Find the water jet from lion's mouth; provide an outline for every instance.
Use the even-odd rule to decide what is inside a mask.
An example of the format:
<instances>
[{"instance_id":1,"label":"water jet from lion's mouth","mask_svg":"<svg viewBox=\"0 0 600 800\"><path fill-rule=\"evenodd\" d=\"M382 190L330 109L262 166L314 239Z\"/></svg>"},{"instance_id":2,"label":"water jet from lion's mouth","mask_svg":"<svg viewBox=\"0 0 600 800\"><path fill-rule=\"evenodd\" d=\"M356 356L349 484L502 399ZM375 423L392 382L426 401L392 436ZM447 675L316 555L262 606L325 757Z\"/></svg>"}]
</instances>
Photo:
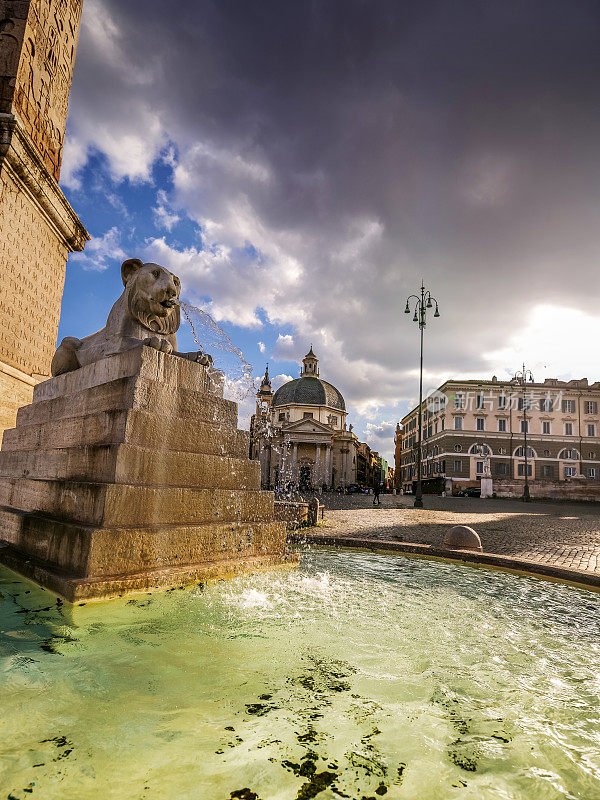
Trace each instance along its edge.
<instances>
[{"instance_id":1,"label":"water jet from lion's mouth","mask_svg":"<svg viewBox=\"0 0 600 800\"><path fill-rule=\"evenodd\" d=\"M252 371L252 365L247 362L241 349L234 345L228 335L212 317L209 313L178 298L173 298L173 302L180 307L191 329L193 340L201 351L212 356L214 365L224 376L226 394L232 399L241 402L256 392L256 388Z\"/></svg>"}]
</instances>

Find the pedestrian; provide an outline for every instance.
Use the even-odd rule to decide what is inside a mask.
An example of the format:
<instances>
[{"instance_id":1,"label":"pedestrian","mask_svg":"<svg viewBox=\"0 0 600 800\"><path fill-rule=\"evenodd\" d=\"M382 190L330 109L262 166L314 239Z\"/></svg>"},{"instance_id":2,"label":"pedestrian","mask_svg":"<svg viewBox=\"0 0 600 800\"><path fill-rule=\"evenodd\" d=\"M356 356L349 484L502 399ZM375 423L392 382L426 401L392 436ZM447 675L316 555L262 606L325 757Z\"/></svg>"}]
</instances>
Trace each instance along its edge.
<instances>
[{"instance_id":1,"label":"pedestrian","mask_svg":"<svg viewBox=\"0 0 600 800\"><path fill-rule=\"evenodd\" d=\"M373 505L377 504L380 505L380 488L379 484L375 484L373 488L374 496Z\"/></svg>"}]
</instances>

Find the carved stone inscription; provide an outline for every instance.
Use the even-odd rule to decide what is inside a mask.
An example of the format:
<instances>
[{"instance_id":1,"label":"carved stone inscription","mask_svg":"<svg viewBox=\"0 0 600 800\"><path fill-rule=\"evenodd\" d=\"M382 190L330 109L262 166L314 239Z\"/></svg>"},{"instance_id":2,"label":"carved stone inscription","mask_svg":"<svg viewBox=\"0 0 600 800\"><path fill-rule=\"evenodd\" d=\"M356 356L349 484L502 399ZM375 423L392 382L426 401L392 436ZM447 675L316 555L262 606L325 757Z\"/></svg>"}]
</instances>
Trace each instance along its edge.
<instances>
[{"instance_id":1,"label":"carved stone inscription","mask_svg":"<svg viewBox=\"0 0 600 800\"><path fill-rule=\"evenodd\" d=\"M56 341L65 272L66 250L55 234L41 218L37 208L18 184L14 183L6 173L2 173L0 179L0 263L3 267L0 274L0 360L28 374L48 375Z\"/></svg>"},{"instance_id":2,"label":"carved stone inscription","mask_svg":"<svg viewBox=\"0 0 600 800\"><path fill-rule=\"evenodd\" d=\"M60 169L69 97L83 0L0 0L0 111L17 114L40 154L49 172L58 180Z\"/></svg>"}]
</instances>

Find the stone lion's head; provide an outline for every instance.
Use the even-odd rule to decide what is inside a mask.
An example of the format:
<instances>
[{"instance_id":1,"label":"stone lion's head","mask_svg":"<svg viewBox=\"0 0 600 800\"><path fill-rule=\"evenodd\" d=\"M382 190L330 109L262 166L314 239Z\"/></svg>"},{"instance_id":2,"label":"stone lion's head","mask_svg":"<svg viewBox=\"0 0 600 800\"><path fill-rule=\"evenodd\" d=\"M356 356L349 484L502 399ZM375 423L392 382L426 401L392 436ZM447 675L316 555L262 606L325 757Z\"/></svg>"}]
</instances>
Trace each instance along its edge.
<instances>
[{"instance_id":1,"label":"stone lion's head","mask_svg":"<svg viewBox=\"0 0 600 800\"><path fill-rule=\"evenodd\" d=\"M180 287L180 279L164 267L154 263L144 263L138 259L128 259L122 263L121 272L127 298L127 308L132 317L148 330L165 335L176 333L180 324L180 312L178 302Z\"/></svg>"}]
</instances>

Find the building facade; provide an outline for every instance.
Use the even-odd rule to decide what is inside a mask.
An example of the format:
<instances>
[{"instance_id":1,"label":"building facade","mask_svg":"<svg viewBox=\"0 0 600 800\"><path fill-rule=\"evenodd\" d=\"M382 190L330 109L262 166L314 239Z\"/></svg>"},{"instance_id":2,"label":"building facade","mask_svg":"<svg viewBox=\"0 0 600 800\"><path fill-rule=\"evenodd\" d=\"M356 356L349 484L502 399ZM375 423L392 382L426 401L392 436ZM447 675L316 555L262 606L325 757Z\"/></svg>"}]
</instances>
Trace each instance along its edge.
<instances>
[{"instance_id":1,"label":"building facade","mask_svg":"<svg viewBox=\"0 0 600 800\"><path fill-rule=\"evenodd\" d=\"M527 474L530 481L600 480L600 382L589 384L587 379L564 381L548 378L542 383L527 383L524 388L516 381L492 380L448 381L423 401L421 466L423 481L445 478L445 489L451 490L458 485L479 482L484 470L484 458L489 458L493 479L509 478L525 481L525 462L524 437L527 432ZM403 418L401 425L400 481L404 491L411 491L417 475L419 407L417 407Z\"/></svg>"},{"instance_id":2,"label":"building facade","mask_svg":"<svg viewBox=\"0 0 600 800\"><path fill-rule=\"evenodd\" d=\"M89 236L58 186L67 113L83 0L0 0L0 432L14 425L17 408L31 401L34 384L49 375L51 358L55 350L67 256L73 250L82 250Z\"/></svg>"},{"instance_id":3,"label":"building facade","mask_svg":"<svg viewBox=\"0 0 600 800\"><path fill-rule=\"evenodd\" d=\"M261 462L261 481L264 488L285 488L291 485L295 488L305 489L321 487L336 489L357 482L358 439L346 423L347 415L344 398L336 388L319 377L318 361L311 348L304 359L300 377L285 384L273 393L267 368L257 395L256 411L251 420L250 437L250 457Z\"/></svg>"}]
</instances>

